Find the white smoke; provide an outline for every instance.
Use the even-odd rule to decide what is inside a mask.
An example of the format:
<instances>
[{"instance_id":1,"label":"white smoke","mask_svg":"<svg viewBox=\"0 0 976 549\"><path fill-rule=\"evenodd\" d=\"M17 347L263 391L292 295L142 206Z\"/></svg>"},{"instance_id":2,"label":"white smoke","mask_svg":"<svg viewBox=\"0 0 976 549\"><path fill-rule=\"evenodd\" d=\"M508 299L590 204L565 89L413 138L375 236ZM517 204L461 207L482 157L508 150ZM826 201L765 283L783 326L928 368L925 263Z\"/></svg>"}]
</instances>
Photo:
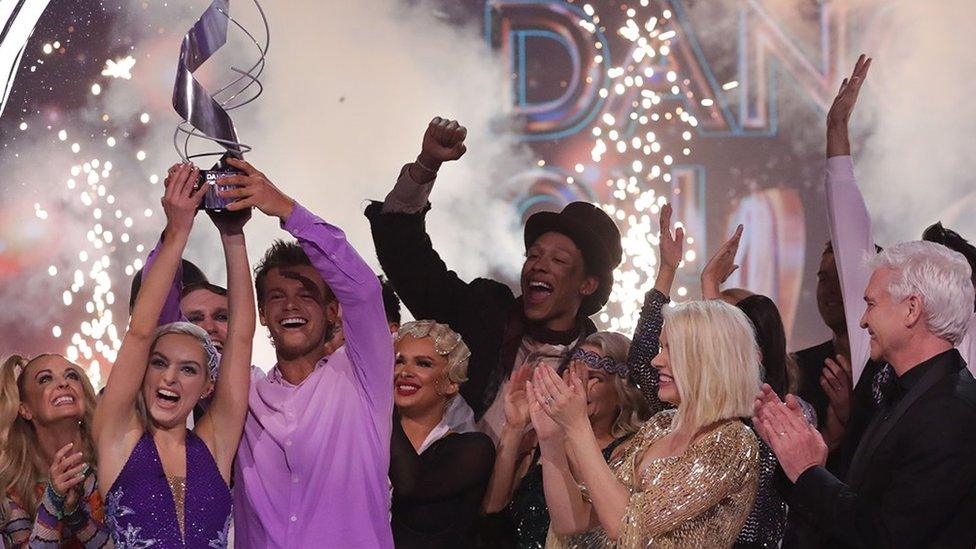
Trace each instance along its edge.
<instances>
[{"instance_id":1,"label":"white smoke","mask_svg":"<svg viewBox=\"0 0 976 549\"><path fill-rule=\"evenodd\" d=\"M864 33L866 53L875 59L863 88L854 127L867 130L865 138L854 140L853 147L860 185L873 221L876 238L881 245L918 239L926 226L940 219L948 226L971 238L976 238L976 188L972 165L976 152L976 78L976 60L968 41L962 38L976 35L976 6L968 0L944 0L937 2L866 3L865 8L881 11Z\"/></svg>"},{"instance_id":2,"label":"white smoke","mask_svg":"<svg viewBox=\"0 0 976 549\"><path fill-rule=\"evenodd\" d=\"M527 151L512 138L492 131L507 114L505 67L486 44L477 25L459 26L445 19L432 4L369 0L327 3L305 0L264 4L272 30L263 97L233 114L241 140L255 147L248 159L285 191L322 218L344 229L353 245L379 274L368 223L361 211L366 199L382 200L393 185L402 165L416 157L427 122L435 115L455 118L468 127L468 154L459 162L445 165L431 198L434 208L427 223L436 247L451 267L468 279L491 272L515 274L521 252L507 180L533 163ZM109 32L132 38L131 54L137 59L132 80L108 80L85 114L59 124L73 134L89 133L104 113L114 121L135 120L145 111L153 122L138 126L138 133L119 140L111 154L128 157L143 149L148 159L125 172L130 178L129 209L153 208L154 217L136 219L133 238L150 249L163 225L159 202L167 166L178 161L171 134L179 120L169 104L181 37L210 2L196 1L179 5L151 3L125 10ZM227 46L197 76L213 91L229 76L228 65L247 66L257 58L252 44L232 26ZM186 256L220 284L226 279L217 234L200 215ZM255 264L272 240L289 236L257 211L247 230L251 263ZM231 14L262 39L260 20L251 2L234 0ZM255 364L273 364L273 352L260 335L256 340ZM63 180L35 181L24 171L25 183L52 192L64 192ZM116 291L124 301L129 280L116 280ZM41 150L20 144L22 156ZM159 174L160 184L150 184L147 174ZM92 135L104 149L104 135Z\"/></svg>"}]
</instances>

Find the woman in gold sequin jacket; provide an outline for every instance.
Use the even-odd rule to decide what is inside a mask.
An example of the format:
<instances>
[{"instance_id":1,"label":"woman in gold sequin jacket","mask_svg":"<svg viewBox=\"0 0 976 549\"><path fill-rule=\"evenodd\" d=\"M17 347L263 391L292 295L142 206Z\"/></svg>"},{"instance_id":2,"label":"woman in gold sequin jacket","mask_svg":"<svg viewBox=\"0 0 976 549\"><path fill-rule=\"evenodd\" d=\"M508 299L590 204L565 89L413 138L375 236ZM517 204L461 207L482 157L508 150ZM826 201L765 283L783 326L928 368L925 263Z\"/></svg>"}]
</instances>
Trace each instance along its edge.
<instances>
[{"instance_id":1,"label":"woman in gold sequin jacket","mask_svg":"<svg viewBox=\"0 0 976 549\"><path fill-rule=\"evenodd\" d=\"M695 301L665 310L660 352L652 363L659 373L658 397L677 408L661 412L648 421L608 464L604 461L587 420L585 386L575 370L563 380L550 368L538 368L527 389L534 399L529 411L542 448L544 488L552 520L548 547L691 547L729 547L735 541L756 497L759 447L754 433L739 419L750 415L760 379L759 354L750 323L739 309L719 301Z\"/></svg>"}]
</instances>

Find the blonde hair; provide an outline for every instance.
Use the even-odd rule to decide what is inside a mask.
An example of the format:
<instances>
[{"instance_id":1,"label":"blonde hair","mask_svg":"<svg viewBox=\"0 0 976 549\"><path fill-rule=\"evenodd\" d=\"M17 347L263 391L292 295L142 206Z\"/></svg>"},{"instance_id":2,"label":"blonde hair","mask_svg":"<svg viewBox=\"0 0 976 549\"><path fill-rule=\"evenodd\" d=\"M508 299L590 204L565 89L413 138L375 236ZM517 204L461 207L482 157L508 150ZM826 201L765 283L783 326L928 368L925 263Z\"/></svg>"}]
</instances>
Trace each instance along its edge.
<instances>
[{"instance_id":1,"label":"blonde hair","mask_svg":"<svg viewBox=\"0 0 976 549\"><path fill-rule=\"evenodd\" d=\"M22 507L32 515L36 513L40 498L36 494L36 485L49 479L49 465L43 462L42 453L33 423L23 418L18 412L22 401L23 383L28 365L38 359L50 356L62 357L55 354L41 354L29 360L19 355L13 355L6 359L0 367L0 487L5 492L1 495L11 494ZM82 441L86 455L93 456L93 444L90 430L96 404L95 392L85 372L78 366L86 411L80 423Z\"/></svg>"},{"instance_id":2,"label":"blonde hair","mask_svg":"<svg viewBox=\"0 0 976 549\"><path fill-rule=\"evenodd\" d=\"M447 378L451 383L460 384L467 380L467 366L471 353L461 336L452 330L449 325L440 323L430 320L420 320L403 323L396 334L396 342L400 342L404 337L409 336L419 339L428 338L433 339L435 351L438 355L446 357L448 363L446 371Z\"/></svg>"},{"instance_id":3,"label":"blonde hair","mask_svg":"<svg viewBox=\"0 0 976 549\"><path fill-rule=\"evenodd\" d=\"M695 431L716 421L752 415L754 401L761 384L760 354L752 325L744 313L736 307L719 300L691 301L665 310L663 331L667 338L669 361L680 399L672 428L690 427Z\"/></svg>"},{"instance_id":4,"label":"blonde hair","mask_svg":"<svg viewBox=\"0 0 976 549\"><path fill-rule=\"evenodd\" d=\"M637 432L644 421L648 418L649 409L642 393L623 376L611 375L611 381L618 397L620 405L618 413L611 428L611 435L615 438L621 438ZM624 335L616 332L605 331L592 334L584 340L583 345L590 345L598 348L603 356L608 357L620 364L626 364L628 356L631 340Z\"/></svg>"},{"instance_id":5,"label":"blonde hair","mask_svg":"<svg viewBox=\"0 0 976 549\"><path fill-rule=\"evenodd\" d=\"M177 334L188 335L197 339L205 353L207 362L206 366L210 380L214 382L218 373L220 356L206 331L202 328L189 322L180 321L166 324L158 327L154 333L150 349L150 356L155 349L159 340L164 336L170 334Z\"/></svg>"}]
</instances>

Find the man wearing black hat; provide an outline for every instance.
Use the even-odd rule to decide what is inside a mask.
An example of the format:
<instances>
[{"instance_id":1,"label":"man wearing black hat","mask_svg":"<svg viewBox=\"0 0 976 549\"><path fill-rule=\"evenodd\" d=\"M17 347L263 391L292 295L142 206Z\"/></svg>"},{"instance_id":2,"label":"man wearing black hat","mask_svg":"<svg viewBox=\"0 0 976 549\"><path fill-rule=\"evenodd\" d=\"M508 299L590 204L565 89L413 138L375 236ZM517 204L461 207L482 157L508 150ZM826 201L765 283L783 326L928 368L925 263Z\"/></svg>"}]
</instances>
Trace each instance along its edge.
<instances>
[{"instance_id":1,"label":"man wearing black hat","mask_svg":"<svg viewBox=\"0 0 976 549\"><path fill-rule=\"evenodd\" d=\"M462 336L471 350L467 381L459 390L493 437L504 418L502 403L492 406L514 367L540 358L562 363L574 347L596 329L589 316L602 309L611 291L613 270L621 261L622 251L619 231L611 218L601 210L585 202L571 202L560 212L540 212L530 217L525 226L526 255L520 276L521 297L516 297L507 285L482 277L466 283L448 268L434 250L425 228L425 216L430 207L428 197L441 163L459 159L465 152L466 129L454 121L434 117L426 131L421 152L416 161L403 167L396 185L383 203L374 202L366 208L380 264L408 310L418 319L429 319L448 324Z\"/></svg>"}]
</instances>

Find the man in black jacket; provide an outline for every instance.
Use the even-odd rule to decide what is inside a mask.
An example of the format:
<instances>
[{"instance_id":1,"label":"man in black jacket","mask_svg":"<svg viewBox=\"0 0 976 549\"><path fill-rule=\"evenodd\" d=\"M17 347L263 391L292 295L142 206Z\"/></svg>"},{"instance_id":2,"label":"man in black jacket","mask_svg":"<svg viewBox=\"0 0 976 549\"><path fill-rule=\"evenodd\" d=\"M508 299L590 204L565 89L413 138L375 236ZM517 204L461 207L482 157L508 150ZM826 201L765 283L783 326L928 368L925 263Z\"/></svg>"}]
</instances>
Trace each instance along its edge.
<instances>
[{"instance_id":1,"label":"man in black jacket","mask_svg":"<svg viewBox=\"0 0 976 549\"><path fill-rule=\"evenodd\" d=\"M889 363L897 379L887 385L881 407L866 428L854 452L844 483L825 469L827 448L818 432L804 421L791 397L785 405L766 389L757 401L756 422L762 437L769 443L793 485L790 502L824 533L824 547L974 547L976 541L976 382L955 347L965 335L974 297L970 266L962 255L930 242L910 242L891 247L871 259L875 268L864 296L868 307L859 324L870 333L870 359Z\"/></svg>"},{"instance_id":2,"label":"man in black jacket","mask_svg":"<svg viewBox=\"0 0 976 549\"><path fill-rule=\"evenodd\" d=\"M472 352L468 372L469 378L460 391L490 434L496 434L504 415L501 403L492 407L514 367L538 359L562 362L569 352L596 328L588 317L602 309L610 294L613 269L620 263L622 254L619 231L610 216L587 202L571 202L560 213L542 212L530 216L525 227L526 256L520 276L521 295L518 299L507 285L482 277L466 283L447 267L435 251L425 228L425 216L430 207L427 198L442 162L457 160L464 154L466 130L455 121L437 118L430 122L423 139L422 151L415 162L405 165L396 184L383 203L374 202L366 208L380 264L393 287L415 318L447 323L462 336Z\"/></svg>"}]
</instances>

